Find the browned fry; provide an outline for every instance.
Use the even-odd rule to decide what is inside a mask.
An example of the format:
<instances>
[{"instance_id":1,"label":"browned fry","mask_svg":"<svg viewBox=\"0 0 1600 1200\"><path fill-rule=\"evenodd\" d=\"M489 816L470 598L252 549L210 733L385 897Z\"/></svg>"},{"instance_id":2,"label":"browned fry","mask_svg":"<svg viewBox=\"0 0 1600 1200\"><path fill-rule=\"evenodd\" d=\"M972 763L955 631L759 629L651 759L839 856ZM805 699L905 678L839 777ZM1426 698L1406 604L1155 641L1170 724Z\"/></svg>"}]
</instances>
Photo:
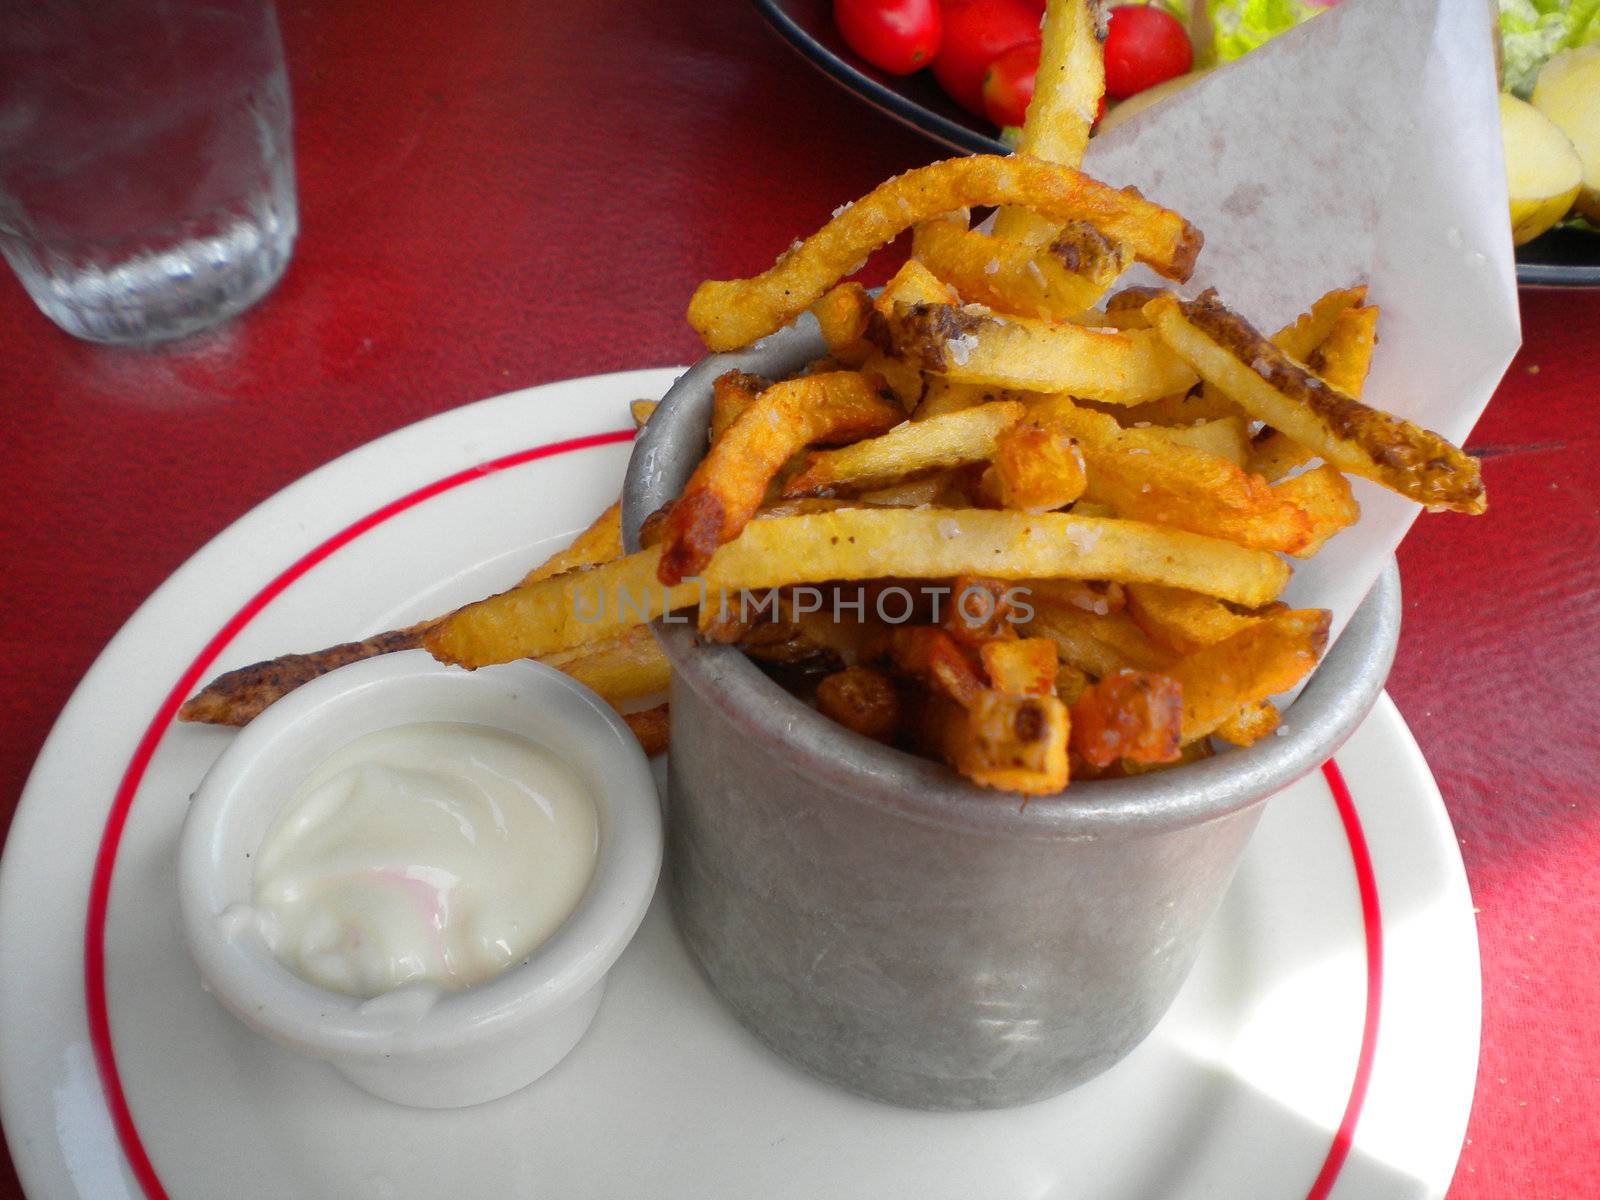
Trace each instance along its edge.
<instances>
[{"instance_id":1,"label":"browned fry","mask_svg":"<svg viewBox=\"0 0 1600 1200\"><path fill-rule=\"evenodd\" d=\"M1326 645L1331 615L1323 609L1272 612L1231 637L1201 649L1177 661L1167 671L1182 687L1183 707L1182 739L1186 742L1209 735L1243 707L1291 688L1314 667Z\"/></svg>"},{"instance_id":2,"label":"browned fry","mask_svg":"<svg viewBox=\"0 0 1600 1200\"><path fill-rule=\"evenodd\" d=\"M744 346L784 326L872 252L919 223L965 207L1008 205L1023 206L1058 224L1083 220L1130 247L1136 257L1170 279L1187 279L1202 244L1201 234L1180 216L1127 191L1113 189L1069 168L1020 155L1004 156L975 155L930 164L887 181L834 217L821 230L783 255L771 269L752 279L702 282L689 305L688 320L711 350L729 350Z\"/></svg>"},{"instance_id":3,"label":"browned fry","mask_svg":"<svg viewBox=\"0 0 1600 1200\"><path fill-rule=\"evenodd\" d=\"M1125 248L1089 225L1077 221L1058 231L1045 224L1038 243L1013 240L968 229L963 222L943 218L918 225L911 253L966 301L985 305L1004 313L1055 320L1072 317L1092 307L1131 259Z\"/></svg>"},{"instance_id":4,"label":"browned fry","mask_svg":"<svg viewBox=\"0 0 1600 1200\"><path fill-rule=\"evenodd\" d=\"M1120 332L1019 317L1002 317L983 310L942 304L898 305L889 322L889 335L899 354L930 372L956 381L1026 392L1062 393L1118 405L1138 404L1188 387L1197 379L1193 371L1166 348L1151 331Z\"/></svg>"},{"instance_id":5,"label":"browned fry","mask_svg":"<svg viewBox=\"0 0 1600 1200\"><path fill-rule=\"evenodd\" d=\"M943 757L961 774L977 785L1030 795L1053 795L1066 787L1069 778L1068 763L1069 716L1066 706L1055 696L1017 696L986 689L979 692L967 709L943 708L941 727Z\"/></svg>"},{"instance_id":6,"label":"browned fry","mask_svg":"<svg viewBox=\"0 0 1600 1200\"><path fill-rule=\"evenodd\" d=\"M1179 684L1167 675L1120 669L1104 676L1076 700L1071 709L1071 749L1092 766L1105 767L1121 759L1142 763L1171 763L1179 758L1183 704Z\"/></svg>"},{"instance_id":7,"label":"browned fry","mask_svg":"<svg viewBox=\"0 0 1600 1200\"><path fill-rule=\"evenodd\" d=\"M992 640L1015 636L1012 621L1015 609L1013 596L1016 585L1008 581L963 574L952 581L948 603L939 617L941 627L960 645L978 647Z\"/></svg>"},{"instance_id":8,"label":"browned fry","mask_svg":"<svg viewBox=\"0 0 1600 1200\"><path fill-rule=\"evenodd\" d=\"M1056 678L1060 665L1055 643L1047 638L1014 638L985 643L979 647L980 659L993 689L1007 694L1040 696L1056 694Z\"/></svg>"},{"instance_id":9,"label":"browned fry","mask_svg":"<svg viewBox=\"0 0 1600 1200\"><path fill-rule=\"evenodd\" d=\"M854 732L879 741L889 741L895 734L901 718L901 704L899 694L892 681L882 672L863 666L851 666L822 678L817 687L816 700L819 711Z\"/></svg>"},{"instance_id":10,"label":"browned fry","mask_svg":"<svg viewBox=\"0 0 1600 1200\"><path fill-rule=\"evenodd\" d=\"M1062 508L1080 498L1084 493L1087 482L1084 457L1072 435L1057 427L1034 419L1014 423L996 437L993 459L1000 503L1003 508L1027 512L1045 512Z\"/></svg>"},{"instance_id":11,"label":"browned fry","mask_svg":"<svg viewBox=\"0 0 1600 1200\"><path fill-rule=\"evenodd\" d=\"M1222 740L1241 747L1248 746L1277 729L1280 723L1280 715L1275 705L1269 700L1264 699L1245 706L1218 725L1213 735Z\"/></svg>"},{"instance_id":12,"label":"browned fry","mask_svg":"<svg viewBox=\"0 0 1600 1200\"><path fill-rule=\"evenodd\" d=\"M712 444L718 442L738 417L758 399L772 384L761 376L741 371L731 371L715 378L712 390L712 410L709 428L709 439Z\"/></svg>"},{"instance_id":13,"label":"browned fry","mask_svg":"<svg viewBox=\"0 0 1600 1200\"><path fill-rule=\"evenodd\" d=\"M565 547L557 551L524 576L519 586L523 586L570 571L614 560L622 554L619 500L611 504L592 524L582 531Z\"/></svg>"},{"instance_id":14,"label":"browned fry","mask_svg":"<svg viewBox=\"0 0 1600 1200\"><path fill-rule=\"evenodd\" d=\"M1326 463L1272 486L1274 494L1304 511L1310 522L1310 537L1304 545L1292 552L1297 557L1307 558L1318 552L1327 539L1358 520L1360 511L1358 502L1354 498L1348 481L1333 465Z\"/></svg>"},{"instance_id":15,"label":"browned fry","mask_svg":"<svg viewBox=\"0 0 1600 1200\"><path fill-rule=\"evenodd\" d=\"M1333 387L1359 400L1376 344L1376 323L1379 311L1375 306L1334 308L1330 322L1326 306L1332 297L1348 298L1359 295L1365 289L1354 289L1344 293L1330 293L1314 306L1311 314L1273 336L1274 343L1297 360L1303 360L1311 371ZM1281 432L1264 426L1253 442L1249 469L1271 481L1279 480L1312 457L1311 451ZM1322 332L1322 325L1328 325L1325 337L1306 354L1294 354L1312 335Z\"/></svg>"},{"instance_id":16,"label":"browned fry","mask_svg":"<svg viewBox=\"0 0 1600 1200\"><path fill-rule=\"evenodd\" d=\"M1363 304L1366 293L1365 285L1351 288L1332 290L1317 300L1308 311L1273 335L1272 341L1284 353L1305 364L1313 353L1331 334L1341 314L1346 310Z\"/></svg>"},{"instance_id":17,"label":"browned fry","mask_svg":"<svg viewBox=\"0 0 1600 1200\"><path fill-rule=\"evenodd\" d=\"M1149 323L1143 312L1144 305L1161 293L1161 289L1144 286L1134 286L1120 290L1108 298L1105 305L1104 322L1106 326L1123 330L1150 328Z\"/></svg>"},{"instance_id":18,"label":"browned fry","mask_svg":"<svg viewBox=\"0 0 1600 1200\"><path fill-rule=\"evenodd\" d=\"M667 752L669 744L670 720L668 703L663 703L649 709L621 714L622 718L639 742L646 755L651 756Z\"/></svg>"},{"instance_id":19,"label":"browned fry","mask_svg":"<svg viewBox=\"0 0 1600 1200\"><path fill-rule=\"evenodd\" d=\"M739 415L696 468L664 526L659 579L672 587L703 570L718 547L736 537L760 506L770 482L789 457L810 444L847 442L884 432L902 419L902 412L886 401L862 375L852 372L831 372L798 378L773 385Z\"/></svg>"},{"instance_id":20,"label":"browned fry","mask_svg":"<svg viewBox=\"0 0 1600 1200\"><path fill-rule=\"evenodd\" d=\"M1110 505L1125 517L1205 534L1261 550L1294 552L1306 545L1311 536L1311 521L1301 509L1274 494L1267 484L1223 457L1174 442L1143 429L1122 429L1111 416L1078 407L1062 397L1054 397L1033 406L1031 414L1077 440L1087 471L1086 498Z\"/></svg>"},{"instance_id":21,"label":"browned fry","mask_svg":"<svg viewBox=\"0 0 1600 1200\"><path fill-rule=\"evenodd\" d=\"M1477 463L1440 436L1337 391L1300 366L1219 301L1214 292L1207 292L1193 302L1164 294L1145 308L1162 337L1209 381L1224 391L1252 416L1280 430L1339 469L1365 477L1425 505L1472 513L1482 512L1487 507Z\"/></svg>"},{"instance_id":22,"label":"browned fry","mask_svg":"<svg viewBox=\"0 0 1600 1200\"><path fill-rule=\"evenodd\" d=\"M941 693L964 707L970 707L985 688L974 666L947 632L930 626L898 626L891 633L890 652L897 669L927 681Z\"/></svg>"},{"instance_id":23,"label":"browned fry","mask_svg":"<svg viewBox=\"0 0 1600 1200\"><path fill-rule=\"evenodd\" d=\"M630 414L637 429L642 429L646 425L658 406L659 401L650 399L637 399L630 402Z\"/></svg>"},{"instance_id":24,"label":"browned fry","mask_svg":"<svg viewBox=\"0 0 1600 1200\"><path fill-rule=\"evenodd\" d=\"M306 654L289 654L229 671L217 676L199 693L187 700L177 713L181 721L238 726L245 725L281 697L313 679L345 665L383 654L419 647L427 622L400 630L383 632L359 641L344 643Z\"/></svg>"}]
</instances>

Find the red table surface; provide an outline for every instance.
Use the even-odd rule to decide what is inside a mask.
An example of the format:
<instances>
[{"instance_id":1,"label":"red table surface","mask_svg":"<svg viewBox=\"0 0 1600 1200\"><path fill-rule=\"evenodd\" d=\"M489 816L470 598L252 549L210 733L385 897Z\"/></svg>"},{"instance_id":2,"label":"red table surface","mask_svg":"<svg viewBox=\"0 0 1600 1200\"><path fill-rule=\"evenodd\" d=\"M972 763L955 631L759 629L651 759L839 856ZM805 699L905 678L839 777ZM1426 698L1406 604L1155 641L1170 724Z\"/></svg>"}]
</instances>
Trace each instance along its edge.
<instances>
[{"instance_id":1,"label":"red table surface","mask_svg":"<svg viewBox=\"0 0 1600 1200\"><path fill-rule=\"evenodd\" d=\"M0 597L0 688L7 732L0 749L0 822L7 823L36 752L79 678L133 609L199 546L258 502L317 465L376 436L461 403L565 377L693 360L698 346L681 313L696 281L751 272L846 199L941 152L813 75L744 5L632 0L549 6L499 0L442 6L419 0L365 6L293 2L280 5L292 81L303 231L283 283L244 319L175 347L140 352L81 344L50 327L8 275L0 285L0 534L7 579ZM1600 947L1600 832L1591 777L1600 755L1600 447L1595 349L1600 328L1600 293L1523 292L1526 343L1469 446L1482 460L1493 507L1483 519L1425 515L1401 551L1406 623L1389 688L1428 756L1457 829L1479 915L1484 997L1482 1056L1471 1122L1451 1198L1593 1196L1600 1149ZM7 1159L0 1173L0 1197L21 1195Z\"/></svg>"}]
</instances>

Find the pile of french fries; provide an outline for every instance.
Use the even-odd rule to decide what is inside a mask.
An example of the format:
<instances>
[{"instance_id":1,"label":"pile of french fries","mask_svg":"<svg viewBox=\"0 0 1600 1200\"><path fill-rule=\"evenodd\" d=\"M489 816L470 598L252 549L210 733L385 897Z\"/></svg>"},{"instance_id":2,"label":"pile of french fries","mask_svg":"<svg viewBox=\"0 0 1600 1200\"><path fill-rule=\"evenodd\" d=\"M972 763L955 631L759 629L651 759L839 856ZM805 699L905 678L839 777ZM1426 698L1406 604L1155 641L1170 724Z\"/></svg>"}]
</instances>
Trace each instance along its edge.
<instances>
[{"instance_id":1,"label":"pile of french fries","mask_svg":"<svg viewBox=\"0 0 1600 1200\"><path fill-rule=\"evenodd\" d=\"M1037 89L1017 155L940 161L882 183L754 278L701 284L688 317L711 351L741 348L812 311L828 353L790 380L729 372L715 381L708 451L677 499L646 521L638 554L622 555L616 507L515 588L391 637L468 668L533 656L577 676L622 708L663 690L668 670L646 622L692 609L704 640L741 645L754 659L808 668L816 707L855 733L941 759L974 784L1030 795L1057 794L1072 779L1132 774L1204 758L1217 741L1247 746L1279 725L1271 698L1295 685L1320 658L1330 614L1277 603L1291 567L1358 518L1347 475L1364 477L1429 507L1481 513L1485 497L1475 461L1440 437L1359 401L1376 340L1377 311L1359 286L1327 293L1294 323L1266 338L1209 292L1189 301L1163 289L1113 288L1134 261L1177 283L1190 275L1203 238L1183 216L1076 171L1103 86L1100 13L1093 0L1048 5ZM269 693L258 665L220 680L185 707L190 719L231 720ZM909 230L912 255L876 296L846 278L873 252ZM659 707L628 718L650 750L665 742L666 711ZM891 617L870 600L892 587L913 597ZM972 227L971 209L998 208L991 230Z\"/></svg>"}]
</instances>

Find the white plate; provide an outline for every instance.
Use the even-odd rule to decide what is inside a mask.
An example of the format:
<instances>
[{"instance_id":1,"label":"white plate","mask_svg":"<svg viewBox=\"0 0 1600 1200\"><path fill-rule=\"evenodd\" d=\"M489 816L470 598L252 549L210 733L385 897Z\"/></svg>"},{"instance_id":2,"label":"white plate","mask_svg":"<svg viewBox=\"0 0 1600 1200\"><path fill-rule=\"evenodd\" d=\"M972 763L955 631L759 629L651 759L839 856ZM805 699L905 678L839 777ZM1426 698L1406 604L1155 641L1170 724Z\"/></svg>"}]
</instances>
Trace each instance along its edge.
<instances>
[{"instance_id":1,"label":"white plate","mask_svg":"<svg viewBox=\"0 0 1600 1200\"><path fill-rule=\"evenodd\" d=\"M1387 697L1338 758L1351 801L1319 775L1274 798L1175 1008L1146 1043L1114 1070L1067 1096L1008 1113L924 1114L877 1105L817 1083L768 1053L721 1008L690 964L659 902L616 970L595 1027L569 1060L533 1088L493 1105L457 1112L414 1112L370 1098L328 1069L256 1039L205 995L179 941L174 843L189 794L231 733L169 724L176 703L216 671L293 649L309 649L419 618L505 585L613 498L628 454L626 400L661 394L676 372L655 370L572 381L496 398L433 418L347 455L268 500L203 549L146 603L100 657L62 715L29 780L0 869L0 1111L22 1181L34 1200L443 1197L952 1197L1402 1197L1442 1195L1457 1157L1475 1078L1479 1005L1477 950L1470 901L1454 837L1425 763Z\"/></svg>"}]
</instances>

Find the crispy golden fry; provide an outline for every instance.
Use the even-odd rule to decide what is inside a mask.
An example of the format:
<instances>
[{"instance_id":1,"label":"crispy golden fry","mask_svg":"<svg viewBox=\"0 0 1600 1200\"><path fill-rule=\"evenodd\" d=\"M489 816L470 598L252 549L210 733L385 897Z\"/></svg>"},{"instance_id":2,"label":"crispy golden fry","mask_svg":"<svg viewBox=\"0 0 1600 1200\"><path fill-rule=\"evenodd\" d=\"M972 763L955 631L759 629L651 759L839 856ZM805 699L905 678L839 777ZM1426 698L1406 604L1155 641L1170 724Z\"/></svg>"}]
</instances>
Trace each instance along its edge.
<instances>
[{"instance_id":1,"label":"crispy golden fry","mask_svg":"<svg viewBox=\"0 0 1600 1200\"><path fill-rule=\"evenodd\" d=\"M920 422L1006 397L1006 392L976 384L959 383L942 377L928 377L922 400L911 416L911 421Z\"/></svg>"},{"instance_id":2,"label":"crispy golden fry","mask_svg":"<svg viewBox=\"0 0 1600 1200\"><path fill-rule=\"evenodd\" d=\"M775 474L793 454L811 444L847 442L884 432L900 421L902 413L882 398L868 380L855 372L832 372L797 378L772 386L738 416L697 467L663 527L660 581L670 586L702 571L719 545L734 538L757 511Z\"/></svg>"},{"instance_id":3,"label":"crispy golden fry","mask_svg":"<svg viewBox=\"0 0 1600 1200\"><path fill-rule=\"evenodd\" d=\"M1359 400L1376 343L1377 307L1334 307L1331 302L1360 298L1365 289L1353 289L1343 292L1332 292L1320 300L1310 314L1273 336L1274 344L1305 364L1326 383L1352 397ZM1311 451L1279 431L1264 426L1253 442L1250 469L1273 483L1313 457ZM1323 329L1327 325L1326 336L1305 355L1293 353Z\"/></svg>"},{"instance_id":4,"label":"crispy golden fry","mask_svg":"<svg viewBox=\"0 0 1600 1200\"><path fill-rule=\"evenodd\" d=\"M1352 288L1332 290L1317 300L1308 311L1273 335L1272 341L1283 352L1303 364L1330 335L1341 313L1364 303L1366 292L1364 285Z\"/></svg>"},{"instance_id":5,"label":"crispy golden fry","mask_svg":"<svg viewBox=\"0 0 1600 1200\"><path fill-rule=\"evenodd\" d=\"M1054 397L1030 406L1030 414L1077 439L1088 473L1086 497L1109 505L1126 517L1216 537L1261 550L1293 552L1309 543L1312 524L1305 513L1227 459L1173 442L1146 429L1122 429L1112 417L1076 406L1064 398Z\"/></svg>"},{"instance_id":6,"label":"crispy golden fry","mask_svg":"<svg viewBox=\"0 0 1600 1200\"><path fill-rule=\"evenodd\" d=\"M753 405L762 393L773 385L761 376L739 371L729 371L713 380L712 409L709 427L709 440L714 445L746 409Z\"/></svg>"},{"instance_id":7,"label":"crispy golden fry","mask_svg":"<svg viewBox=\"0 0 1600 1200\"><path fill-rule=\"evenodd\" d=\"M549 657L545 661L589 687L614 706L661 693L667 689L670 675L670 666L648 626L641 625L626 631L614 640Z\"/></svg>"},{"instance_id":8,"label":"crispy golden fry","mask_svg":"<svg viewBox=\"0 0 1600 1200\"><path fill-rule=\"evenodd\" d=\"M864 666L851 666L823 678L817 685L816 700L819 712L858 734L886 743L894 736L901 718L901 700L893 682L882 672Z\"/></svg>"},{"instance_id":9,"label":"crispy golden fry","mask_svg":"<svg viewBox=\"0 0 1600 1200\"><path fill-rule=\"evenodd\" d=\"M1097 679L1121 669L1163 672L1175 659L1175 655L1152 641L1126 613L1094 614L1073 606L1052 604L1036 594L1032 599L1035 614L1024 630L1029 637L1047 637L1055 643L1061 660Z\"/></svg>"},{"instance_id":10,"label":"crispy golden fry","mask_svg":"<svg viewBox=\"0 0 1600 1200\"><path fill-rule=\"evenodd\" d=\"M1029 795L1050 795L1061 791L1068 783L1068 760L1069 716L1065 705L1055 696L1015 696L984 689L968 709L944 708L942 718L942 750L947 762L974 784Z\"/></svg>"},{"instance_id":11,"label":"crispy golden fry","mask_svg":"<svg viewBox=\"0 0 1600 1200\"><path fill-rule=\"evenodd\" d=\"M1011 695L1034 696L1054 695L1056 678L1060 666L1055 643L1046 637L990 641L979 647L980 658L992 689Z\"/></svg>"},{"instance_id":12,"label":"crispy golden fry","mask_svg":"<svg viewBox=\"0 0 1600 1200\"><path fill-rule=\"evenodd\" d=\"M1310 524L1310 538L1304 545L1292 552L1296 557L1307 558L1313 556L1332 535L1356 523L1361 512L1346 478L1332 465L1324 464L1272 486L1272 492L1281 499L1293 504L1307 514Z\"/></svg>"},{"instance_id":13,"label":"crispy golden fry","mask_svg":"<svg viewBox=\"0 0 1600 1200\"><path fill-rule=\"evenodd\" d=\"M1046 393L1064 393L1117 404L1136 404L1188 388L1198 376L1150 331L1116 332L1015 317L1001 317L951 305L916 304L897 306L889 322L889 333L899 353L928 371L962 382Z\"/></svg>"},{"instance_id":14,"label":"crispy golden fry","mask_svg":"<svg viewBox=\"0 0 1600 1200\"><path fill-rule=\"evenodd\" d=\"M1244 707L1290 688L1316 665L1326 644L1331 615L1323 609L1273 612L1231 637L1205 647L1173 664L1167 671L1182 688L1183 708L1182 738L1186 742L1208 735Z\"/></svg>"},{"instance_id":15,"label":"crispy golden fry","mask_svg":"<svg viewBox=\"0 0 1600 1200\"><path fill-rule=\"evenodd\" d=\"M1028 581L1029 595L1038 597L1042 603L1069 606L1100 616L1122 611L1126 605L1126 590L1123 584L1067 579L1039 579Z\"/></svg>"},{"instance_id":16,"label":"crispy golden fry","mask_svg":"<svg viewBox=\"0 0 1600 1200\"><path fill-rule=\"evenodd\" d=\"M1150 425L1168 427L1183 427L1216 420L1237 419L1248 423L1248 419L1237 405L1214 388L1196 388L1188 392L1176 393L1133 406L1117 406L1089 403L1090 407L1109 412L1126 426Z\"/></svg>"},{"instance_id":17,"label":"crispy golden fry","mask_svg":"<svg viewBox=\"0 0 1600 1200\"><path fill-rule=\"evenodd\" d=\"M1170 763L1180 758L1183 703L1179 685L1167 675L1131 670L1118 670L1107 674L1081 695L1071 707L1071 750L1092 766L1105 767L1123 759L1140 763Z\"/></svg>"},{"instance_id":18,"label":"crispy golden fry","mask_svg":"<svg viewBox=\"0 0 1600 1200\"><path fill-rule=\"evenodd\" d=\"M1269 700L1264 699L1245 706L1218 725L1214 732L1215 737L1241 747L1248 746L1276 730L1280 723L1280 715L1275 705Z\"/></svg>"},{"instance_id":19,"label":"crispy golden fry","mask_svg":"<svg viewBox=\"0 0 1600 1200\"><path fill-rule=\"evenodd\" d=\"M771 269L751 279L703 282L695 291L687 317L710 350L729 350L744 346L784 326L869 254L917 224L964 207L1006 205L1024 206L1059 224L1082 219L1131 248L1137 258L1170 279L1186 280L1204 239L1185 219L1128 191L1117 191L1072 169L1024 156L977 155L933 163L891 179L842 211L813 236L784 254Z\"/></svg>"},{"instance_id":20,"label":"crispy golden fry","mask_svg":"<svg viewBox=\"0 0 1600 1200\"><path fill-rule=\"evenodd\" d=\"M837 487L867 488L921 472L987 460L995 454L997 438L1024 413L1021 403L1003 401L970 408L927 421L901 424L883 435L808 456L803 470L784 485L783 496L792 497L821 494Z\"/></svg>"},{"instance_id":21,"label":"crispy golden fry","mask_svg":"<svg viewBox=\"0 0 1600 1200\"><path fill-rule=\"evenodd\" d=\"M909 414L919 406L926 384L926 378L917 366L894 355L875 350L863 363L860 369L863 374L870 378L876 377L882 380L902 408L904 414Z\"/></svg>"},{"instance_id":22,"label":"crispy golden fry","mask_svg":"<svg viewBox=\"0 0 1600 1200\"><path fill-rule=\"evenodd\" d=\"M1120 290L1107 299L1103 316L1105 326L1124 330L1149 328L1150 324L1143 312L1144 305L1161 293L1161 289L1145 286L1134 286Z\"/></svg>"},{"instance_id":23,"label":"crispy golden fry","mask_svg":"<svg viewBox=\"0 0 1600 1200\"><path fill-rule=\"evenodd\" d=\"M1074 167L1081 162L1105 89L1102 45L1106 35L1106 14L1100 0L1050 0L1040 30L1041 46L1033 97L1028 107L1017 152ZM1002 228L1002 232L1014 237L1016 231Z\"/></svg>"},{"instance_id":24,"label":"crispy golden fry","mask_svg":"<svg viewBox=\"0 0 1600 1200\"><path fill-rule=\"evenodd\" d=\"M658 406L659 401L648 399L637 399L630 402L630 413L637 429L641 429L646 425Z\"/></svg>"},{"instance_id":25,"label":"crispy golden fry","mask_svg":"<svg viewBox=\"0 0 1600 1200\"><path fill-rule=\"evenodd\" d=\"M962 298L955 289L916 258L905 261L872 301L873 310L886 322L897 305L922 303L937 304L960 304Z\"/></svg>"},{"instance_id":26,"label":"crispy golden fry","mask_svg":"<svg viewBox=\"0 0 1600 1200\"><path fill-rule=\"evenodd\" d=\"M832 356L847 365L860 366L872 352L873 347L867 339L869 324L874 314L872 299L860 283L844 282L833 287L810 307L818 322L820 330Z\"/></svg>"},{"instance_id":27,"label":"crispy golden fry","mask_svg":"<svg viewBox=\"0 0 1600 1200\"><path fill-rule=\"evenodd\" d=\"M1162 646L1178 654L1188 654L1204 646L1225 640L1255 623L1261 618L1237 613L1216 598L1191 591L1151 584L1130 584L1125 589L1129 614L1142 630Z\"/></svg>"},{"instance_id":28,"label":"crispy golden fry","mask_svg":"<svg viewBox=\"0 0 1600 1200\"><path fill-rule=\"evenodd\" d=\"M620 500L610 505L591 525L577 535L569 545L556 552L524 576L519 586L525 586L570 571L614 560L622 554Z\"/></svg>"},{"instance_id":29,"label":"crispy golden fry","mask_svg":"<svg viewBox=\"0 0 1600 1200\"><path fill-rule=\"evenodd\" d=\"M1251 444L1246 423L1241 416L1228 416L1191 425L1171 426L1151 425L1144 431L1168 441L1212 454L1243 468L1248 460Z\"/></svg>"},{"instance_id":30,"label":"crispy golden fry","mask_svg":"<svg viewBox=\"0 0 1600 1200\"><path fill-rule=\"evenodd\" d=\"M585 570L567 573L492 596L457 610L424 632L423 645L439 661L471 668L527 657L540 657L570 648L613 639L629 628L700 602L701 588L691 581L668 589L659 583L660 546Z\"/></svg>"},{"instance_id":31,"label":"crispy golden fry","mask_svg":"<svg viewBox=\"0 0 1600 1200\"><path fill-rule=\"evenodd\" d=\"M289 654L229 671L217 676L200 692L186 701L178 711L179 720L241 727L281 697L313 679L352 662L421 646L427 622L400 630L383 632L359 641L341 644L306 654Z\"/></svg>"},{"instance_id":32,"label":"crispy golden fry","mask_svg":"<svg viewBox=\"0 0 1600 1200\"><path fill-rule=\"evenodd\" d=\"M1131 260L1124 247L1083 222L1076 222L1057 232L1045 224L1041 241L1037 245L971 230L958 221L939 219L917 226L912 253L965 300L985 305L1005 313L1045 319L1066 319L1091 308Z\"/></svg>"},{"instance_id":33,"label":"crispy golden fry","mask_svg":"<svg viewBox=\"0 0 1600 1200\"><path fill-rule=\"evenodd\" d=\"M1029 420L1013 424L997 436L993 452L994 470L1001 505L1007 509L1035 513L1056 510L1074 502L1084 494L1086 483L1084 456L1071 435L1049 423Z\"/></svg>"},{"instance_id":34,"label":"crispy golden fry","mask_svg":"<svg viewBox=\"0 0 1600 1200\"><path fill-rule=\"evenodd\" d=\"M1203 375L1255 417L1280 430L1344 472L1361 475L1429 507L1476 513L1486 509L1484 491L1476 462L1440 436L1390 414L1375 410L1333 389L1301 367L1208 292L1193 302L1162 295L1145 309L1162 337Z\"/></svg>"},{"instance_id":35,"label":"crispy golden fry","mask_svg":"<svg viewBox=\"0 0 1600 1200\"><path fill-rule=\"evenodd\" d=\"M652 708L635 712L621 714L623 720L639 742L646 755L651 756L667 752L669 744L669 704L663 703Z\"/></svg>"},{"instance_id":36,"label":"crispy golden fry","mask_svg":"<svg viewBox=\"0 0 1600 1200\"><path fill-rule=\"evenodd\" d=\"M1035 515L981 510L850 508L830 512L752 522L738 539L722 548L704 574L709 587L733 590L848 579L870 579L891 576L938 579L976 573L1002 579L1070 578L1163 583L1204 591L1249 607L1264 604L1277 597L1288 577L1288 566L1273 554L1186 532L1129 520L1107 520L1057 513Z\"/></svg>"}]
</instances>

